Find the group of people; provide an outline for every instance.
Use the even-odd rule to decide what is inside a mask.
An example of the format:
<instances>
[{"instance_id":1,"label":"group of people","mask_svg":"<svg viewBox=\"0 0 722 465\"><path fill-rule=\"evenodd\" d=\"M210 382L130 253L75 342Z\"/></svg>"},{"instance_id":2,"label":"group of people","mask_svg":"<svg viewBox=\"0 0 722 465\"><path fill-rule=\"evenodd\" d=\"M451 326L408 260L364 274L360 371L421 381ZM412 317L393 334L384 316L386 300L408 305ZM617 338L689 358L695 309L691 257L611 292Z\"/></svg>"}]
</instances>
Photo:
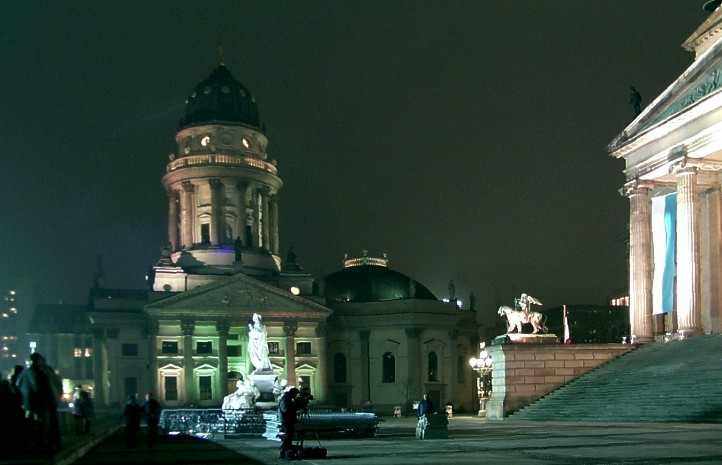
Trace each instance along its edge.
<instances>
[{"instance_id":1,"label":"group of people","mask_svg":"<svg viewBox=\"0 0 722 465\"><path fill-rule=\"evenodd\" d=\"M60 449L61 442L58 412L58 402L62 393L62 384L52 367L47 364L43 356L37 352L30 355L31 365L26 368L21 365L16 365L10 378L0 381L0 409L3 413L3 420L0 424L0 438L6 443L2 450L15 451L22 447L30 448L52 454ZM29 443L26 438L33 438Z\"/></svg>"},{"instance_id":2,"label":"group of people","mask_svg":"<svg viewBox=\"0 0 722 465\"><path fill-rule=\"evenodd\" d=\"M126 445L130 448L136 447L137 443L137 437L142 419L144 416L148 427L148 436L147 434L148 447L153 447L157 441L161 410L161 405L150 392L145 395L145 401L142 405L138 402L136 393L129 396L123 411L123 415L125 422L125 431Z\"/></svg>"}]
</instances>

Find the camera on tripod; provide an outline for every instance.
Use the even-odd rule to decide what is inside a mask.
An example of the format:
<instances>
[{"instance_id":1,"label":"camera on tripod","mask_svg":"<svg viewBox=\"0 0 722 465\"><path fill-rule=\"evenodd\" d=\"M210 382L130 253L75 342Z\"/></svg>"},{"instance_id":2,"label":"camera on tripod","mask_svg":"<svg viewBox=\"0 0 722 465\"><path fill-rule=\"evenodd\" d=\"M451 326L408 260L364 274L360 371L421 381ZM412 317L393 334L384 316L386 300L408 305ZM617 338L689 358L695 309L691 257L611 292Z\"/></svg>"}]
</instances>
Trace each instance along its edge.
<instances>
[{"instance_id":1,"label":"camera on tripod","mask_svg":"<svg viewBox=\"0 0 722 465\"><path fill-rule=\"evenodd\" d=\"M310 401L315 399L311 393L309 388L304 386L299 391L299 393L296 399L296 403L300 411L307 413L309 408Z\"/></svg>"}]
</instances>

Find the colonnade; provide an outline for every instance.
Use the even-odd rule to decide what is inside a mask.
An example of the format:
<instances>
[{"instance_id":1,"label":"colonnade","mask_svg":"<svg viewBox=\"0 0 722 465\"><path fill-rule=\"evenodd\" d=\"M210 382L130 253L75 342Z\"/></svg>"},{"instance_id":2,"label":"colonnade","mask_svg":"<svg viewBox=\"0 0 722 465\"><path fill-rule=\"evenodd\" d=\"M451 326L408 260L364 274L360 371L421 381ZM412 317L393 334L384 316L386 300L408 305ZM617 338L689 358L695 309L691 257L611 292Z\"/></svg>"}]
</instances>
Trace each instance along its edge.
<instances>
[{"instance_id":1,"label":"colonnade","mask_svg":"<svg viewBox=\"0 0 722 465\"><path fill-rule=\"evenodd\" d=\"M275 254L280 254L279 226L278 222L279 214L278 195L267 186L254 182L238 182L232 179L220 178L212 178L196 182L186 181L180 183L180 189L168 191L168 239L173 250L192 248L194 244L207 241L211 245L232 244L236 237L240 237L245 248L264 248ZM200 221L197 210L199 192L203 187L202 182L208 183L210 195L210 221ZM204 238L199 225L208 223L208 237ZM234 220L227 216L227 207L233 207L229 210L235 215ZM224 233L229 228L233 237L225 237Z\"/></svg>"},{"instance_id":2,"label":"colonnade","mask_svg":"<svg viewBox=\"0 0 722 465\"><path fill-rule=\"evenodd\" d=\"M676 212L676 318L673 322L676 326L676 332L684 337L703 333L702 316L702 291L712 294L719 293L719 265L711 262L719 259L719 253L711 254L705 273L701 268L700 250L703 245L709 250L720 248L719 225L719 213L715 208L719 209L720 185L716 183L702 185L699 181L701 174L699 168L692 166L678 166L673 171L676 181L672 186L668 183L657 183L666 188L675 187L677 195ZM629 307L631 332L638 342L648 342L654 338L653 309L652 294L653 290L652 211L651 205L652 191L656 186L655 182L635 181L626 186L625 193L630 201L630 256L630 275L629 279L630 303ZM718 199L707 203L707 208L702 208L702 196L704 188L706 198ZM703 218L706 230L700 231ZM713 299L715 306L719 299ZM702 281L703 273L707 282ZM704 235L706 243L701 240Z\"/></svg>"}]
</instances>

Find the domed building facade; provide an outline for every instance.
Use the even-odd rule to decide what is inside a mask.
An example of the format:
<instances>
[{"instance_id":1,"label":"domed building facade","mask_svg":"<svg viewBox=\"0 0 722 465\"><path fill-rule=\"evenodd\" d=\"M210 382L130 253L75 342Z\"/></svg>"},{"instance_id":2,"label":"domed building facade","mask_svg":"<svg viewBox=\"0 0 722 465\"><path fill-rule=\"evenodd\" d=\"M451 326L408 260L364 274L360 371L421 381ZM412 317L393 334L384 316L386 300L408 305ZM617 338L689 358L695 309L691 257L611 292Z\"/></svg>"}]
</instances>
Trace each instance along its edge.
<instances>
[{"instance_id":1,"label":"domed building facade","mask_svg":"<svg viewBox=\"0 0 722 465\"><path fill-rule=\"evenodd\" d=\"M334 310L328 321L328 351L330 363L329 392L331 401L338 406L356 406L370 403L379 411L389 413L396 405L407 409L426 392L437 407L450 402L455 408L469 411L474 407L475 379L467 363L477 345L477 331L473 312L462 310L454 304L440 301L424 285L405 275L390 269L388 257L369 257L365 252L361 257L344 259L342 270L326 276L323 295L327 306Z\"/></svg>"},{"instance_id":2,"label":"domed building facade","mask_svg":"<svg viewBox=\"0 0 722 465\"><path fill-rule=\"evenodd\" d=\"M219 406L238 380L249 375L253 368L247 353L248 324L254 312L261 315L266 326L269 354L273 371L290 384L308 386L319 404L340 407L356 407L371 403L381 411L390 411L395 405L408 406L427 391L438 405L448 402L471 409L475 381L466 362L476 344L474 314L438 300L426 286L390 268L387 257L345 258L342 269L315 283L290 250L284 261L280 253L279 207L283 183L277 161L268 153L269 144L254 95L221 62L190 91L175 135L176 151L171 154L161 181L168 198L167 246L149 276L149 291L103 288L100 270L87 307L67 308L88 324L77 326L77 334L57 335L68 329L38 324L34 332L39 348L55 366L74 366L80 353L89 367L80 377L67 373L68 385L82 384L92 388L98 405L122 403L129 393L154 392L165 406ZM53 315L45 315L39 307L38 321L52 321ZM67 341L80 341L70 351Z\"/></svg>"}]
</instances>

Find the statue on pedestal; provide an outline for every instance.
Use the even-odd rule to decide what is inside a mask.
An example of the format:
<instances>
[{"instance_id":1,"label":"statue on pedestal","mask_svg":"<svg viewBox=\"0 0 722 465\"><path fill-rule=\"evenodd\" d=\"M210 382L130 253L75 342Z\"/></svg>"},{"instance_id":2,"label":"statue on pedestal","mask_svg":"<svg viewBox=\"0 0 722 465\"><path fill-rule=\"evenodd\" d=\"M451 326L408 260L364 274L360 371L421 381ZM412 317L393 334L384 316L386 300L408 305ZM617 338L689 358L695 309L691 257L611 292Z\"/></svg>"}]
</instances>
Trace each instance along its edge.
<instances>
[{"instance_id":1,"label":"statue on pedestal","mask_svg":"<svg viewBox=\"0 0 722 465\"><path fill-rule=\"evenodd\" d=\"M507 334L511 333L516 328L517 333L522 334L522 324L531 324L533 328L532 334L537 334L540 332L548 332L544 323L545 317L539 312L534 312L530 310L531 305L542 305L542 303L537 299L524 293L517 299L515 299L515 305L519 310L506 306L500 306L497 312L499 316L506 317L508 327Z\"/></svg>"},{"instance_id":2,"label":"statue on pedestal","mask_svg":"<svg viewBox=\"0 0 722 465\"><path fill-rule=\"evenodd\" d=\"M250 360L255 369L253 373L273 372L270 361L267 340L267 333L266 326L263 324L261 315L254 313L252 317L253 323L248 325L249 330L248 337L248 352Z\"/></svg>"}]
</instances>

